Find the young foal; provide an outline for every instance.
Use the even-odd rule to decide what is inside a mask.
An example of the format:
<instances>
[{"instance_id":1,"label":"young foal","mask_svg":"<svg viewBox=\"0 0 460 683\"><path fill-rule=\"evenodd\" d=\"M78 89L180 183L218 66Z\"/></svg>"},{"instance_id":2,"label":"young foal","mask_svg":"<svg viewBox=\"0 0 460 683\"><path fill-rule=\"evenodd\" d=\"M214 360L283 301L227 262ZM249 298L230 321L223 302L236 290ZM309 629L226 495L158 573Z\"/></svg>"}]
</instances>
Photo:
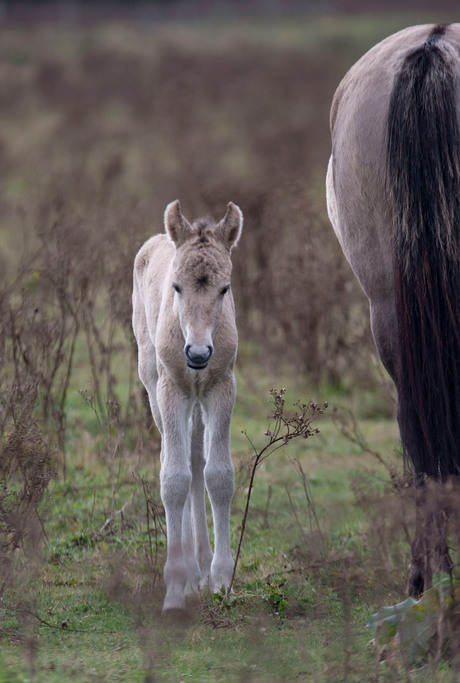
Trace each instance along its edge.
<instances>
[{"instance_id":1,"label":"young foal","mask_svg":"<svg viewBox=\"0 0 460 683\"><path fill-rule=\"evenodd\" d=\"M162 612L184 608L186 595L205 585L216 591L229 585L233 567L229 541L229 517L234 488L234 471L230 453L230 424L235 396L234 364L237 350L237 334L232 293L230 289L231 264L230 253L240 237L243 219L240 209L232 203L228 204L226 215L217 225L210 219L201 219L190 225L181 213L179 202L175 200L165 210L165 233L149 239L137 254L134 267L133 308L133 327L138 346L138 373L148 393L153 416L162 438L161 461L161 497L166 513L167 535L167 557L164 573L167 592ZM210 498L214 524L214 555L210 546L206 519L205 488Z\"/></svg>"}]
</instances>

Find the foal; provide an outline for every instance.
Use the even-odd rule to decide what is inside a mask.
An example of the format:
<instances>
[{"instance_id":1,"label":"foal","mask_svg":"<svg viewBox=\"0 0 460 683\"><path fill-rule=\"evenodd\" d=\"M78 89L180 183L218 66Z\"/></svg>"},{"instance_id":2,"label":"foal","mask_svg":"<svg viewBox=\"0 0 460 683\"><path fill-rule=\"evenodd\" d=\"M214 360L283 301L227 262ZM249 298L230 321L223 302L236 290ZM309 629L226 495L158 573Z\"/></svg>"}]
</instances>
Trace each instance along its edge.
<instances>
[{"instance_id":1,"label":"foal","mask_svg":"<svg viewBox=\"0 0 460 683\"><path fill-rule=\"evenodd\" d=\"M178 200L167 206L165 213L165 234L156 235L148 240L137 254L134 267L133 308L133 328L138 346L138 374L148 393L153 417L162 437L160 478L162 500L166 514L167 536L167 558L164 570L166 589L163 611L185 608L185 596L206 585L215 592L229 585L233 567L229 539L229 518L234 489L234 470L230 454L230 423L235 397L234 365L237 351L237 333L233 298L230 287L231 267L230 252L240 238L243 219L241 210L230 201L225 217L216 225L211 219L201 219L191 224L183 217ZM214 554L210 545L206 518L205 489L209 494L214 524Z\"/></svg>"}]
</instances>

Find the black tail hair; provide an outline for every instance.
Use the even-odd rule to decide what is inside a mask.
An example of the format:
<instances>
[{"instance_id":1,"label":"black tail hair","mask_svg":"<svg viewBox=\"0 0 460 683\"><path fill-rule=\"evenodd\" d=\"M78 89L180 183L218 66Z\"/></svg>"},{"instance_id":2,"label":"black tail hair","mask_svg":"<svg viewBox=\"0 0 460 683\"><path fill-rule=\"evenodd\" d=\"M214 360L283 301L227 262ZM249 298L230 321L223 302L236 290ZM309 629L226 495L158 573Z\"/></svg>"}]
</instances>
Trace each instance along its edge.
<instances>
[{"instance_id":1,"label":"black tail hair","mask_svg":"<svg viewBox=\"0 0 460 683\"><path fill-rule=\"evenodd\" d=\"M456 103L458 99L453 61L459 58L443 38L447 27L436 26L424 45L407 55L395 82L390 103L387 132L387 188L394 207L394 251L396 304L399 334L399 361L397 369L397 381L399 397L399 421L403 446L417 474L443 478L460 473L460 157L460 136Z\"/></svg>"}]
</instances>

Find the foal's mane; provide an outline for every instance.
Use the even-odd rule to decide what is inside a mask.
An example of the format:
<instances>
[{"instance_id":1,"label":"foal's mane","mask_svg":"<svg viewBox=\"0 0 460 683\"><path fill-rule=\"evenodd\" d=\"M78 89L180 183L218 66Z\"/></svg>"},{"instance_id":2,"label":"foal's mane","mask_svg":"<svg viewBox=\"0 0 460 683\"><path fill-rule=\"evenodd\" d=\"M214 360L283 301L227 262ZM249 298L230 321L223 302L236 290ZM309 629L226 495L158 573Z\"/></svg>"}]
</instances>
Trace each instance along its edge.
<instances>
[{"instance_id":1,"label":"foal's mane","mask_svg":"<svg viewBox=\"0 0 460 683\"><path fill-rule=\"evenodd\" d=\"M197 289L203 289L208 283L210 278L221 272L222 266L222 252L218 245L219 240L215 236L217 224L211 217L202 217L192 222L193 236L188 240L184 246L186 250L183 263L185 269L194 275Z\"/></svg>"},{"instance_id":2,"label":"foal's mane","mask_svg":"<svg viewBox=\"0 0 460 683\"><path fill-rule=\"evenodd\" d=\"M209 216L205 216L195 220L192 223L192 228L201 234L204 231L209 228L213 230L215 229L216 225L215 221Z\"/></svg>"},{"instance_id":3,"label":"foal's mane","mask_svg":"<svg viewBox=\"0 0 460 683\"><path fill-rule=\"evenodd\" d=\"M214 246L216 243L215 233L216 227L216 222L210 217L202 217L192 222L193 236L190 241L190 245L194 248L200 249Z\"/></svg>"},{"instance_id":4,"label":"foal's mane","mask_svg":"<svg viewBox=\"0 0 460 683\"><path fill-rule=\"evenodd\" d=\"M192 228L196 235L192 243L195 244L211 244L213 241L214 232L216 227L215 221L210 217L203 217L196 220L192 222Z\"/></svg>"}]
</instances>

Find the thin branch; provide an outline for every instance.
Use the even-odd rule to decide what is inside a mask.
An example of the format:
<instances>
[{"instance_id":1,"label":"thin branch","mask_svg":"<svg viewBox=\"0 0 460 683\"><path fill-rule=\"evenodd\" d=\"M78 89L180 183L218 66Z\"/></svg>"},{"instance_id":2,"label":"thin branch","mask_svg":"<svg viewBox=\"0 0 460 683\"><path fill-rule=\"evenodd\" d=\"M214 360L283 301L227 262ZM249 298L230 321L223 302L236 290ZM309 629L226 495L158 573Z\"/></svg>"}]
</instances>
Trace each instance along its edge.
<instances>
[{"instance_id":1,"label":"thin branch","mask_svg":"<svg viewBox=\"0 0 460 683\"><path fill-rule=\"evenodd\" d=\"M124 511L127 506L132 502L134 495L135 491L134 490L130 497L119 510L115 511L105 522L99 530L93 536L93 541L95 541L101 536L104 531L114 520L115 516L121 515Z\"/></svg>"},{"instance_id":2,"label":"thin branch","mask_svg":"<svg viewBox=\"0 0 460 683\"><path fill-rule=\"evenodd\" d=\"M52 624L47 621L43 619L34 611L29 609L28 613L38 621L42 625L52 629L72 633L84 633L107 634L111 634L120 633L120 631L114 630L83 629L78 629L67 626L67 620L60 624L62 625Z\"/></svg>"},{"instance_id":3,"label":"thin branch","mask_svg":"<svg viewBox=\"0 0 460 683\"><path fill-rule=\"evenodd\" d=\"M333 411L332 418L334 423L340 434L360 448L362 452L366 452L378 460L379 463L383 465L389 474L393 482L396 477L396 473L393 467L383 458L379 452L372 449L366 441L359 428L355 417L350 410L343 409L339 411L337 408Z\"/></svg>"},{"instance_id":4,"label":"thin branch","mask_svg":"<svg viewBox=\"0 0 460 683\"><path fill-rule=\"evenodd\" d=\"M248 491L246 497L246 502L241 524L240 533L231 579L226 591L226 598L230 593L233 586L245 532L256 472L259 465L267 458L282 447L287 445L292 439L300 437L307 438L315 434L320 430L311 427L312 421L324 412L327 407L327 402L320 406L315 402L301 404L300 401L294 404L298 412L288 417L284 416L285 403L284 396L286 390L271 390L271 401L274 407L272 414L275 426L267 428L265 434L269 439L263 448L257 450L253 442L244 431L254 452Z\"/></svg>"}]
</instances>

